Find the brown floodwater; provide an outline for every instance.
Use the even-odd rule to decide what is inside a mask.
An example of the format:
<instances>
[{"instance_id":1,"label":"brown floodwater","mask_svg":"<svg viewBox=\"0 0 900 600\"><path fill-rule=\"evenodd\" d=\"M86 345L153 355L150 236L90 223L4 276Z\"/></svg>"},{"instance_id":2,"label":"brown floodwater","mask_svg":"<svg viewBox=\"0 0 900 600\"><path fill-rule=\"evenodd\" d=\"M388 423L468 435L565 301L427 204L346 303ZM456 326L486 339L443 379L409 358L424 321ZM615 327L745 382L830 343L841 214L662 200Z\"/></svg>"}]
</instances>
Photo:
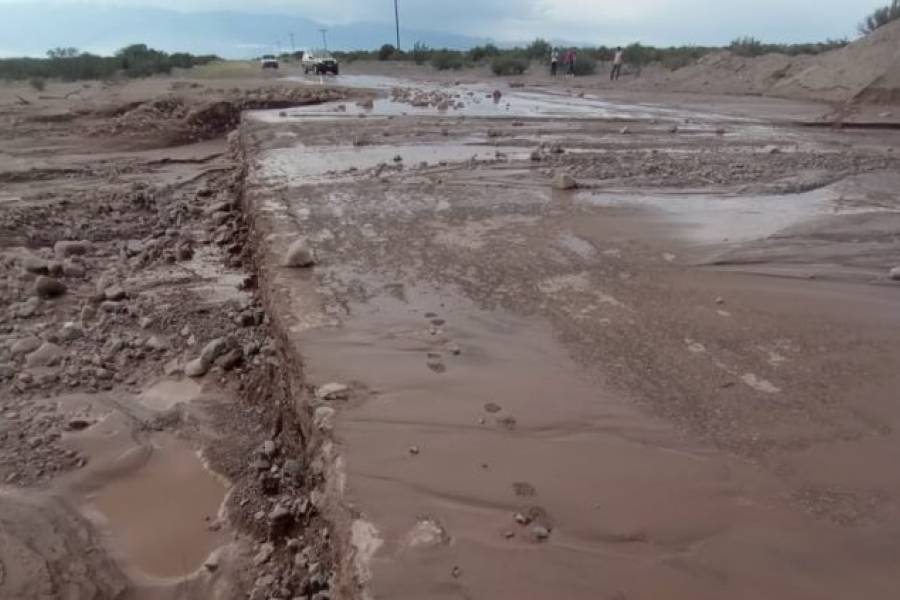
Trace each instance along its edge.
<instances>
[{"instance_id":1,"label":"brown floodwater","mask_svg":"<svg viewBox=\"0 0 900 600\"><path fill-rule=\"evenodd\" d=\"M407 288L402 296L384 295L354 307L342 327L306 333L306 358L313 381L363 381L370 393L352 399L342 413L338 433L348 459L349 498L378 532L381 544L372 561L374 597L400 598L710 598L805 598L889 597L896 583L887 564L896 559L862 528L844 531L789 508L781 485L772 476L744 462L694 445L666 424L647 415L578 368L545 322L477 309L450 291ZM551 531L547 541L537 541L535 523ZM528 526L516 522L516 512L535 518Z\"/></svg>"}]
</instances>

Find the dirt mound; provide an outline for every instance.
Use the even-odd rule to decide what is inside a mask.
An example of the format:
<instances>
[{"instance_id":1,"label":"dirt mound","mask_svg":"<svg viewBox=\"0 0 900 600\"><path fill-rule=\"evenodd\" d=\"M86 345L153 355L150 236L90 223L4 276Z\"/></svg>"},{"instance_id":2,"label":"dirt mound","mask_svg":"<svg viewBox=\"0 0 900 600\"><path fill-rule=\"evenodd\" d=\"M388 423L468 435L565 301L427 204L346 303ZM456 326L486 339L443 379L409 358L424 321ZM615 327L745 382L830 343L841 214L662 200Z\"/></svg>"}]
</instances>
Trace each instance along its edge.
<instances>
[{"instance_id":1,"label":"dirt mound","mask_svg":"<svg viewBox=\"0 0 900 600\"><path fill-rule=\"evenodd\" d=\"M207 98L201 99L171 95L127 106L121 112L105 110L108 120L90 131L94 135L137 136L144 137L157 135L164 138L172 144L217 138L236 127L243 110L276 109L322 103L344 98L345 94L337 90L327 89L277 87L251 90L232 90L217 98Z\"/></svg>"},{"instance_id":2,"label":"dirt mound","mask_svg":"<svg viewBox=\"0 0 900 600\"><path fill-rule=\"evenodd\" d=\"M661 85L675 91L683 91L725 94L764 94L779 82L800 72L808 66L812 57L792 57L781 54L770 54L756 58L749 58L738 56L728 51L721 51L707 55L694 64L665 75Z\"/></svg>"},{"instance_id":3,"label":"dirt mound","mask_svg":"<svg viewBox=\"0 0 900 600\"><path fill-rule=\"evenodd\" d=\"M840 102L856 99L877 102L897 102L900 98L900 22L894 22L843 48L817 56L810 65L795 75L780 82L768 91L772 95L824 100Z\"/></svg>"},{"instance_id":4,"label":"dirt mound","mask_svg":"<svg viewBox=\"0 0 900 600\"><path fill-rule=\"evenodd\" d=\"M654 87L676 91L724 94L753 94L807 100L822 100L838 103L856 100L879 103L900 103L900 22L894 22L845 47L815 56L806 55L796 56L773 54L752 58L738 56L728 51L715 52L704 57L694 64L665 75L653 83Z\"/></svg>"}]
</instances>

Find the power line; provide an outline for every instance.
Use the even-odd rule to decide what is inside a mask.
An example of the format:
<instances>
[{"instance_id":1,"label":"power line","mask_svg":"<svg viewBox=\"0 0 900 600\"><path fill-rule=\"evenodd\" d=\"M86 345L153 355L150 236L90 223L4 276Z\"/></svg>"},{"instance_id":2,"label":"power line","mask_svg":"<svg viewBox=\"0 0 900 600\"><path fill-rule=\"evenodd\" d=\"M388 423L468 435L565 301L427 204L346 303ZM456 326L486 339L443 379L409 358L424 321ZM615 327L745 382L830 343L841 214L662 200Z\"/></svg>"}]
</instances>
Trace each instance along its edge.
<instances>
[{"instance_id":1,"label":"power line","mask_svg":"<svg viewBox=\"0 0 900 600\"><path fill-rule=\"evenodd\" d=\"M328 30L326 28L322 28L318 30L321 32L323 41L323 49L327 51L328 50L327 39L326 35Z\"/></svg>"}]
</instances>

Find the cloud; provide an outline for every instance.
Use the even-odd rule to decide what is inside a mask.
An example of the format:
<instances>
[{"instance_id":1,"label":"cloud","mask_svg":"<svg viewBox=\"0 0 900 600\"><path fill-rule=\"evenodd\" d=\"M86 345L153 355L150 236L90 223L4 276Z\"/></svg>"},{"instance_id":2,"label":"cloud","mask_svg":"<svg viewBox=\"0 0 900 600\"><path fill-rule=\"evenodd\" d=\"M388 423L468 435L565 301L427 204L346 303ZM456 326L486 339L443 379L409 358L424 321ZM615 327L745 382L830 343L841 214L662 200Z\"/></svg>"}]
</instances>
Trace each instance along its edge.
<instances>
[{"instance_id":1,"label":"cloud","mask_svg":"<svg viewBox=\"0 0 900 600\"><path fill-rule=\"evenodd\" d=\"M723 44L738 36L749 35L768 41L812 41L832 37L853 36L857 24L867 13L888 0L818 0L812 10L809 0L452 0L399 0L402 27L406 29L442 31L503 41L520 41L538 37L594 43L625 43L636 40L659 44ZM86 0L94 5L128 7L152 7L183 11L231 11L300 16L333 25L363 22L393 23L393 0L259 0L249 3L244 0L97 0ZM14 2L46 7L54 3L77 4L85 0L0 0L0 4Z\"/></svg>"}]
</instances>

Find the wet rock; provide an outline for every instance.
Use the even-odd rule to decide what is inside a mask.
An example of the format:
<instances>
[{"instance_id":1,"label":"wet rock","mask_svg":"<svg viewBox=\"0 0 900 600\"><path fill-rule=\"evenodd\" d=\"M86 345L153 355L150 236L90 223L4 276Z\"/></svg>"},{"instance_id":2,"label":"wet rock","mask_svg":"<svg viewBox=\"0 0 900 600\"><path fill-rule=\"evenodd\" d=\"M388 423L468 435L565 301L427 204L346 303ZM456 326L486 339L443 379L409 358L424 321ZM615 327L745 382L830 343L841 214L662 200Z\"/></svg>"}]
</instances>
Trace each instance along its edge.
<instances>
[{"instance_id":1,"label":"wet rock","mask_svg":"<svg viewBox=\"0 0 900 600\"><path fill-rule=\"evenodd\" d=\"M202 377L208 372L211 365L204 362L199 356L198 358L192 360L185 364L184 368L184 372L188 377L195 378Z\"/></svg>"},{"instance_id":2,"label":"wet rock","mask_svg":"<svg viewBox=\"0 0 900 600\"><path fill-rule=\"evenodd\" d=\"M59 258L67 258L73 256L78 256L87 254L90 249L90 244L85 241L59 241L54 246L54 254Z\"/></svg>"},{"instance_id":3,"label":"wet rock","mask_svg":"<svg viewBox=\"0 0 900 600\"><path fill-rule=\"evenodd\" d=\"M236 348L229 351L217 359L216 364L219 364L226 372L234 369L240 365L244 361L244 356L240 348Z\"/></svg>"},{"instance_id":4,"label":"wet rock","mask_svg":"<svg viewBox=\"0 0 900 600\"><path fill-rule=\"evenodd\" d=\"M62 341L74 341L80 339L84 336L84 330L79 326L74 323L67 323L60 329L59 339Z\"/></svg>"},{"instance_id":5,"label":"wet rock","mask_svg":"<svg viewBox=\"0 0 900 600\"><path fill-rule=\"evenodd\" d=\"M889 278L894 281L900 281L900 267L896 267L892 269L891 269L889 273Z\"/></svg>"},{"instance_id":6,"label":"wet rock","mask_svg":"<svg viewBox=\"0 0 900 600\"><path fill-rule=\"evenodd\" d=\"M294 459L287 459L283 466L283 472L285 477L297 483L300 483L303 473L302 463L298 460Z\"/></svg>"},{"instance_id":7,"label":"wet rock","mask_svg":"<svg viewBox=\"0 0 900 600\"><path fill-rule=\"evenodd\" d=\"M315 394L316 398L326 401L331 401L344 400L348 399L350 388L346 385L338 383L329 383L317 388Z\"/></svg>"},{"instance_id":8,"label":"wet rock","mask_svg":"<svg viewBox=\"0 0 900 600\"><path fill-rule=\"evenodd\" d=\"M201 350L200 359L206 366L207 370L211 366L216 359L227 351L232 344L228 338L221 337L223 338L217 338L211 341Z\"/></svg>"},{"instance_id":9,"label":"wet rock","mask_svg":"<svg viewBox=\"0 0 900 600\"><path fill-rule=\"evenodd\" d=\"M314 413L314 425L317 430L324 432L329 432L333 430L334 426L334 421L336 410L328 406L323 406L316 409Z\"/></svg>"},{"instance_id":10,"label":"wet rock","mask_svg":"<svg viewBox=\"0 0 900 600\"><path fill-rule=\"evenodd\" d=\"M24 318L29 318L35 315L40 307L40 299L36 295L22 302L12 304L10 307L10 313L13 317Z\"/></svg>"},{"instance_id":11,"label":"wet rock","mask_svg":"<svg viewBox=\"0 0 900 600\"><path fill-rule=\"evenodd\" d=\"M550 531L545 527L538 525L531 528L531 533L534 539L539 542L546 541L550 535Z\"/></svg>"},{"instance_id":12,"label":"wet rock","mask_svg":"<svg viewBox=\"0 0 900 600\"><path fill-rule=\"evenodd\" d=\"M38 349L43 343L41 339L34 336L29 336L16 341L11 348L11 354L14 356L19 356L29 354Z\"/></svg>"},{"instance_id":13,"label":"wet rock","mask_svg":"<svg viewBox=\"0 0 900 600\"><path fill-rule=\"evenodd\" d=\"M85 268L80 264L68 261L63 264L63 273L66 277L75 278L82 278L85 276L86 272Z\"/></svg>"},{"instance_id":14,"label":"wet rock","mask_svg":"<svg viewBox=\"0 0 900 600\"><path fill-rule=\"evenodd\" d=\"M35 282L34 287L34 292L37 297L44 299L51 299L61 296L66 293L67 287L63 283L56 279L45 276L39 276Z\"/></svg>"},{"instance_id":15,"label":"wet rock","mask_svg":"<svg viewBox=\"0 0 900 600\"><path fill-rule=\"evenodd\" d=\"M566 173L560 173L553 177L551 184L553 188L560 190L571 190L577 188L578 184L574 177Z\"/></svg>"},{"instance_id":16,"label":"wet rock","mask_svg":"<svg viewBox=\"0 0 900 600\"><path fill-rule=\"evenodd\" d=\"M127 293L125 291L122 287L117 285L112 286L108 287L104 290L104 298L108 301L118 302L123 300L127 297Z\"/></svg>"},{"instance_id":17,"label":"wet rock","mask_svg":"<svg viewBox=\"0 0 900 600\"><path fill-rule=\"evenodd\" d=\"M291 268L307 268L313 266L315 262L314 256L312 251L304 240L296 240L289 248L285 255L284 266Z\"/></svg>"},{"instance_id":18,"label":"wet rock","mask_svg":"<svg viewBox=\"0 0 900 600\"><path fill-rule=\"evenodd\" d=\"M144 345L147 349L157 351L165 351L170 348L170 344L168 340L164 338L156 336L152 336L144 342Z\"/></svg>"},{"instance_id":19,"label":"wet rock","mask_svg":"<svg viewBox=\"0 0 900 600\"><path fill-rule=\"evenodd\" d=\"M35 256L28 256L23 261L23 267L26 272L41 275L47 275L49 272L48 262Z\"/></svg>"},{"instance_id":20,"label":"wet rock","mask_svg":"<svg viewBox=\"0 0 900 600\"><path fill-rule=\"evenodd\" d=\"M271 543L265 543L260 546L259 550L252 560L255 566L260 566L268 562L275 550L275 546Z\"/></svg>"},{"instance_id":21,"label":"wet rock","mask_svg":"<svg viewBox=\"0 0 900 600\"><path fill-rule=\"evenodd\" d=\"M38 349L31 353L26 358L26 365L30 368L55 366L61 361L65 354L63 349L57 345L49 342L44 342Z\"/></svg>"}]
</instances>

